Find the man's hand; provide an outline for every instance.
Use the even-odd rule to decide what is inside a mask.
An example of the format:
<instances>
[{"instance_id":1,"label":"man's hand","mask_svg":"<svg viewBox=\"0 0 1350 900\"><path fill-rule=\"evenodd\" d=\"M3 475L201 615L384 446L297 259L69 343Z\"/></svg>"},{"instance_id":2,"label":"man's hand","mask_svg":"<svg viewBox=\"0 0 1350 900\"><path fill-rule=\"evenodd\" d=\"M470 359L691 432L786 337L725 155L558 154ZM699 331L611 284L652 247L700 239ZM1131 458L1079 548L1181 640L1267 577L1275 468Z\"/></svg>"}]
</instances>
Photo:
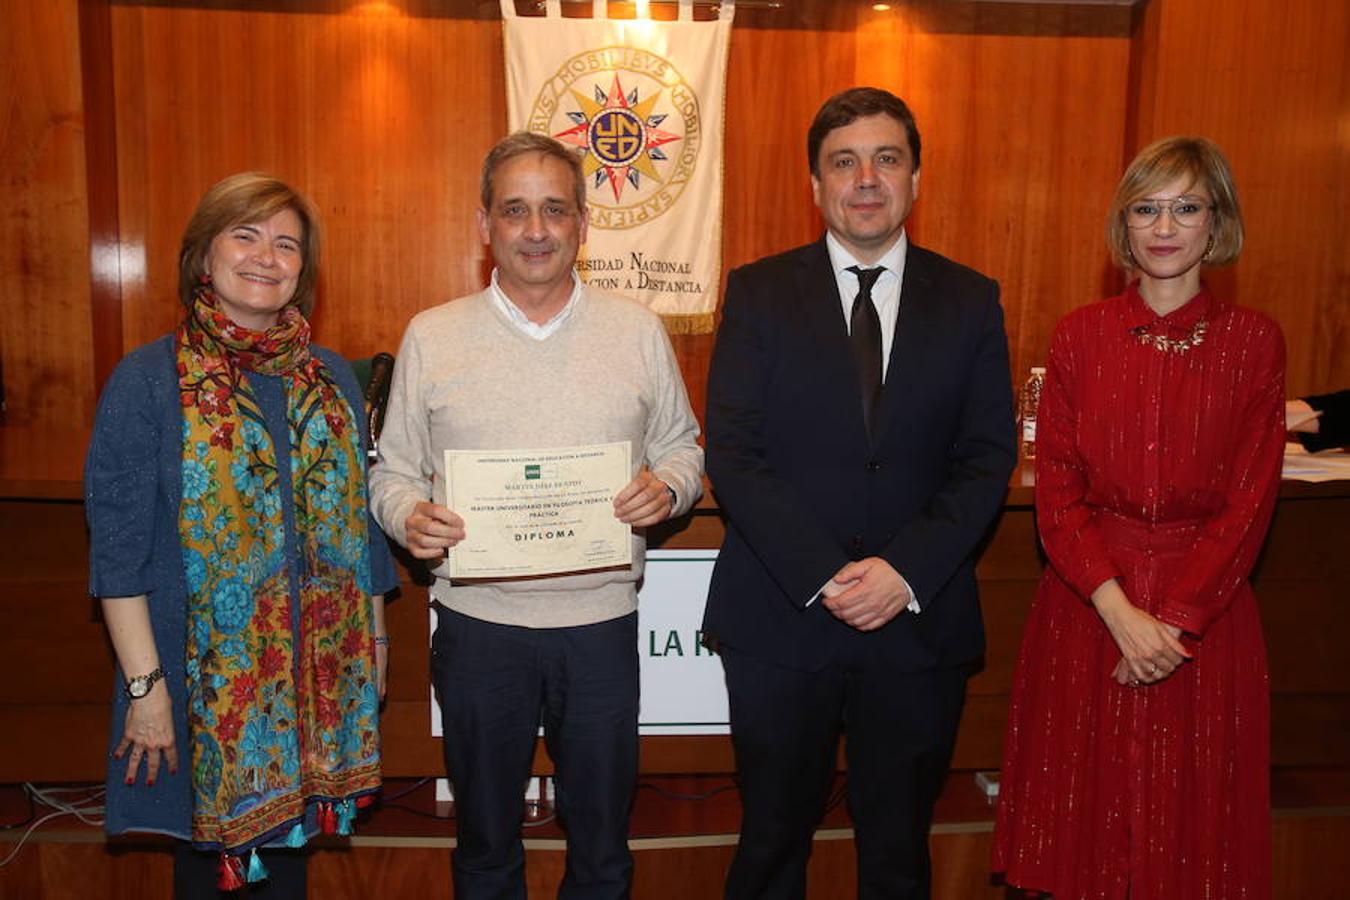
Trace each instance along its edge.
<instances>
[{"instance_id":1,"label":"man's hand","mask_svg":"<svg viewBox=\"0 0 1350 900\"><path fill-rule=\"evenodd\" d=\"M673 510L671 493L666 483L652 475L648 469L643 468L638 474L614 499L615 517L626 524L637 527L652 525L668 519Z\"/></svg>"},{"instance_id":2,"label":"man's hand","mask_svg":"<svg viewBox=\"0 0 1350 900\"><path fill-rule=\"evenodd\" d=\"M447 507L422 500L417 504L413 512L405 521L406 546L411 555L420 559L431 559L444 556L446 551L464 539L465 535L464 523L461 517Z\"/></svg>"},{"instance_id":3,"label":"man's hand","mask_svg":"<svg viewBox=\"0 0 1350 900\"><path fill-rule=\"evenodd\" d=\"M873 631L888 623L907 607L912 597L901 576L888 562L878 557L869 557L862 560L849 563L839 570L822 592L823 603L830 612L843 622L861 631Z\"/></svg>"}]
</instances>

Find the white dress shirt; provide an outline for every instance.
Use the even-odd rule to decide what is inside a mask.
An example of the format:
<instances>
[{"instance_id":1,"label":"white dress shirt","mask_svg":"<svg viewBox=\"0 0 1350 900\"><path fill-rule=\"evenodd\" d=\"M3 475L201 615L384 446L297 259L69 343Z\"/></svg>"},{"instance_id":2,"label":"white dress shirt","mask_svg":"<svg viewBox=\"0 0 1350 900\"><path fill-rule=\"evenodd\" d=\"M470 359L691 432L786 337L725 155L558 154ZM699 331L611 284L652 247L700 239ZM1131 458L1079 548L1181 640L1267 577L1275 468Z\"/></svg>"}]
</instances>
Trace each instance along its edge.
<instances>
[{"instance_id":1,"label":"white dress shirt","mask_svg":"<svg viewBox=\"0 0 1350 900\"><path fill-rule=\"evenodd\" d=\"M903 229L896 242L874 263L867 265L857 260L830 231L826 233L826 245L838 289L839 299L846 330L850 328L853 303L859 292L859 275L847 270L853 266L863 269L881 266L884 270L871 288L871 299L879 318L882 343L882 380L884 384L888 368L898 317L900 294L907 252L907 237ZM906 608L915 615L922 611L918 599L908 582L901 573L901 578L912 597ZM822 594L818 591L806 605L810 606Z\"/></svg>"},{"instance_id":2,"label":"white dress shirt","mask_svg":"<svg viewBox=\"0 0 1350 900\"><path fill-rule=\"evenodd\" d=\"M885 383L898 315L900 290L903 278L907 249L907 238L903 229L898 239L874 264L866 265L858 261L837 239L832 232L827 232L826 245L837 284L845 327L849 328L853 303L859 291L859 277L848 267L855 266L861 269L883 267L883 271L872 287L871 298L879 318L882 341L882 381Z\"/></svg>"},{"instance_id":3,"label":"white dress shirt","mask_svg":"<svg viewBox=\"0 0 1350 900\"><path fill-rule=\"evenodd\" d=\"M566 304L554 317L542 324L535 323L503 293L499 285L498 278L498 270L494 267L490 278L489 295L492 301L504 314L513 325L526 336L538 341L545 340L557 331L571 316L577 304L581 291L581 282L575 271L572 272L573 286L572 291Z\"/></svg>"}]
</instances>

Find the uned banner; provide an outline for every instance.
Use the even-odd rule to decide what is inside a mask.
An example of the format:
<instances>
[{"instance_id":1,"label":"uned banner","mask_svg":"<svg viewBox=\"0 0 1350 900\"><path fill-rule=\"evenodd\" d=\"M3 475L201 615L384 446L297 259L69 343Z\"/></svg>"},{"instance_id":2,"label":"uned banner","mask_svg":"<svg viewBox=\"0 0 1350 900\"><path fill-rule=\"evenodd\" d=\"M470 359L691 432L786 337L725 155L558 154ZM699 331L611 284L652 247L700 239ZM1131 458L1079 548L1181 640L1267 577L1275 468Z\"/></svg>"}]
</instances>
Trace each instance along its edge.
<instances>
[{"instance_id":1,"label":"uned banner","mask_svg":"<svg viewBox=\"0 0 1350 900\"><path fill-rule=\"evenodd\" d=\"M513 0L501 0L504 23L509 125L512 130L526 130L554 137L581 153L588 186L589 236L576 265L587 285L632 297L660 314L669 332L691 334L712 332L720 277L723 118L727 59L735 0L723 0L716 20L694 21L692 0L679 0L679 20L608 19L606 0L594 0L592 18L563 18L559 0L546 0L545 16L517 16Z\"/></svg>"}]
</instances>

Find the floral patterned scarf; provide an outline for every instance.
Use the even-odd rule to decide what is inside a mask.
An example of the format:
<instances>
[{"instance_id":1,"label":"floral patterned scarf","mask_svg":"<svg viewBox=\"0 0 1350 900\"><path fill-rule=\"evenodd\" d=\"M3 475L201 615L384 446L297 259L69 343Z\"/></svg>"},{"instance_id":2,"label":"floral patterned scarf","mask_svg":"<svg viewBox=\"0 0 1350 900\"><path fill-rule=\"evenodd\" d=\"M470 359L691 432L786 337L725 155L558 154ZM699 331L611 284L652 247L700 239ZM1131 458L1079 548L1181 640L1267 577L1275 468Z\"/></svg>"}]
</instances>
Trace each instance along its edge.
<instances>
[{"instance_id":1,"label":"floral patterned scarf","mask_svg":"<svg viewBox=\"0 0 1350 900\"><path fill-rule=\"evenodd\" d=\"M265 333L238 326L223 313L208 282L198 290L192 311L176 335L176 357L184 419L182 454L183 487L179 523L188 591L188 704L193 794L193 840L198 846L236 852L273 840L302 821L307 803L319 802L331 820L333 800L351 810L350 799L379 788L378 701L371 613L365 486L357 423L332 376L309 351L310 324L291 306ZM244 371L284 378L290 446L276 449ZM285 505L293 504L295 531L303 559L302 572L287 571ZM283 498L277 456L289 452L292 496ZM292 576L298 584L298 610L291 590Z\"/></svg>"}]
</instances>

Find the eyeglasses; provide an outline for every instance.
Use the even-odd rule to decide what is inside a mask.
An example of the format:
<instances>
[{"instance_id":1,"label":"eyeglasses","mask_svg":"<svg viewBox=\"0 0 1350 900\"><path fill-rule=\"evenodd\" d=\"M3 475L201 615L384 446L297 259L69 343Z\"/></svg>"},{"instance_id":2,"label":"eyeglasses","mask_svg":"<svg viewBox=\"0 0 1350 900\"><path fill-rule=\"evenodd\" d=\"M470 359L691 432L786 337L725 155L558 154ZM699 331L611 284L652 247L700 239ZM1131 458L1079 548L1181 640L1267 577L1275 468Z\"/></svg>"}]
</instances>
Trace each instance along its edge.
<instances>
[{"instance_id":1,"label":"eyeglasses","mask_svg":"<svg viewBox=\"0 0 1350 900\"><path fill-rule=\"evenodd\" d=\"M1152 226L1158 219L1164 209L1168 211L1174 223L1178 226L1186 228L1196 227L1204 224L1213 206L1193 197L1183 197L1170 200L1147 198L1133 202L1125 208L1125 222L1130 229L1140 229Z\"/></svg>"}]
</instances>

